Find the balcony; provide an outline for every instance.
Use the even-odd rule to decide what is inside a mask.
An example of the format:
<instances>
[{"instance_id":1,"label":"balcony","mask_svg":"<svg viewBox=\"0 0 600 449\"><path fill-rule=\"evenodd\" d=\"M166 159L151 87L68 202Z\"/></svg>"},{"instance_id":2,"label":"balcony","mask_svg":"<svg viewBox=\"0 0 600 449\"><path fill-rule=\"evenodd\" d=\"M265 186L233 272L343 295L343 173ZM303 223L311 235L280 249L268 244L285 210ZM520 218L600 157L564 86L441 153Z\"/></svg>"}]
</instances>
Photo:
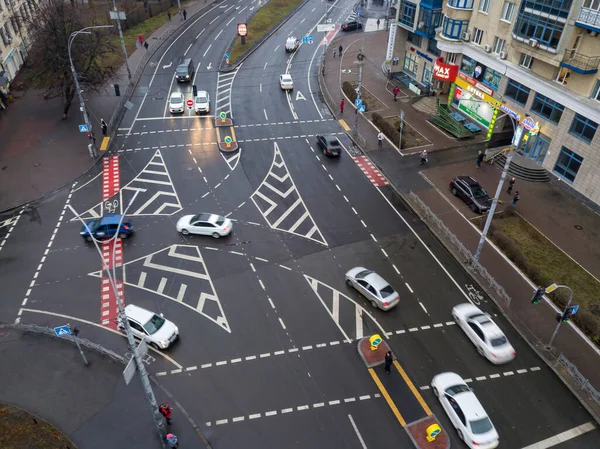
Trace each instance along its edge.
<instances>
[{"instance_id":1,"label":"balcony","mask_svg":"<svg viewBox=\"0 0 600 449\"><path fill-rule=\"evenodd\" d=\"M567 68L577 73L586 75L589 74L594 74L598 72L598 68L600 64L600 56L588 56L577 53L573 50L566 50L563 60L560 64L561 67Z\"/></svg>"},{"instance_id":2,"label":"balcony","mask_svg":"<svg viewBox=\"0 0 600 449\"><path fill-rule=\"evenodd\" d=\"M579 15L578 19L576 21L576 26L596 32L600 32L600 10L596 10L587 8L582 8Z\"/></svg>"},{"instance_id":3,"label":"balcony","mask_svg":"<svg viewBox=\"0 0 600 449\"><path fill-rule=\"evenodd\" d=\"M473 10L473 8L474 0L448 0L447 5L452 8L467 10Z\"/></svg>"}]
</instances>

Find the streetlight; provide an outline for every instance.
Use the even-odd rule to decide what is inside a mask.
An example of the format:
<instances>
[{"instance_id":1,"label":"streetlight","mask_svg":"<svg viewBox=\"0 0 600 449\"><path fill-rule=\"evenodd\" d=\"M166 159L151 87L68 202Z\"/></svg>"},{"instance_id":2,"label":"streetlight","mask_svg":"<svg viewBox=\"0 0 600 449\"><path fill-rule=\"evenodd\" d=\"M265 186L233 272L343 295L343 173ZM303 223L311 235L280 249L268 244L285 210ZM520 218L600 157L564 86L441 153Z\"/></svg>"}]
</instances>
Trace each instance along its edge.
<instances>
[{"instance_id":1,"label":"streetlight","mask_svg":"<svg viewBox=\"0 0 600 449\"><path fill-rule=\"evenodd\" d=\"M117 302L119 318L124 327L127 338L130 351L133 355L137 370L140 376L148 404L150 408L161 439L161 443L164 448L164 442L166 438L166 432L162 416L159 411L157 402L146 370L142 359L138 351L130 325L125 313L121 297L116 284L115 251L113 251L112 260L112 272L99 246L98 241L93 235L87 224L69 203L68 207L75 216L83 225L91 237L101 259L103 267L107 274ZM123 220L126 215L128 210L133 203L140 191L136 191L127 206L120 219L117 229L120 229ZM103 244L110 244L119 237L117 232L112 238L104 241Z\"/></svg>"},{"instance_id":2,"label":"streetlight","mask_svg":"<svg viewBox=\"0 0 600 449\"><path fill-rule=\"evenodd\" d=\"M86 30L92 29L111 28L114 26L112 25L101 25L97 26L90 26L74 32L70 36L68 42L68 53L72 72L77 93L80 101L80 105L85 124L88 128L88 131L92 137L91 142L88 146L90 157L94 158L97 157L97 152L93 140L92 129L92 125L88 117L86 107L80 87L76 71L73 62L71 52L71 46L75 37L80 34L91 34L91 32Z\"/></svg>"},{"instance_id":3,"label":"streetlight","mask_svg":"<svg viewBox=\"0 0 600 449\"><path fill-rule=\"evenodd\" d=\"M132 84L132 77L130 69L128 62L128 56L120 22L119 13L118 8L117 10L116 0L113 0L114 15L111 12L111 18L114 16L116 21L119 33L120 39L121 44L125 59L126 71L127 69L129 83ZM123 15L124 18L124 12Z\"/></svg>"},{"instance_id":4,"label":"streetlight","mask_svg":"<svg viewBox=\"0 0 600 449\"><path fill-rule=\"evenodd\" d=\"M559 285L553 284L544 291L548 293L558 288L564 288L568 289L570 293L570 297L568 302L562 314L560 314L561 319L558 320L558 324L548 344L549 349L550 348L557 334L566 312L568 311L572 301L573 297L573 292L571 288L565 285ZM567 318L568 320L568 315Z\"/></svg>"}]
</instances>

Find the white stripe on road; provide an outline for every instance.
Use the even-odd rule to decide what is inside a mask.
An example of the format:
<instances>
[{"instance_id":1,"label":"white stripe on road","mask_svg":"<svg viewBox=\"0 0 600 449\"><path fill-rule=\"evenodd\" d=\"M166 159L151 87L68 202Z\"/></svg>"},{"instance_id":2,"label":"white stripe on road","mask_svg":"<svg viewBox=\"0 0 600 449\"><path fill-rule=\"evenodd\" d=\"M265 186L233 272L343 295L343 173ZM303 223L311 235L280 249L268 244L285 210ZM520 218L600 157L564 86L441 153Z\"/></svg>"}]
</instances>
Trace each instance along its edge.
<instances>
[{"instance_id":1,"label":"white stripe on road","mask_svg":"<svg viewBox=\"0 0 600 449\"><path fill-rule=\"evenodd\" d=\"M552 447L579 436L591 431L595 429L595 425L591 422L589 422L579 426L566 431L541 441L525 447L522 449L546 449Z\"/></svg>"},{"instance_id":2,"label":"white stripe on road","mask_svg":"<svg viewBox=\"0 0 600 449\"><path fill-rule=\"evenodd\" d=\"M351 415L352 414L348 414L348 417L354 430L361 445L363 449L367 449L367 447L360 433L358 428L355 423Z\"/></svg>"}]
</instances>

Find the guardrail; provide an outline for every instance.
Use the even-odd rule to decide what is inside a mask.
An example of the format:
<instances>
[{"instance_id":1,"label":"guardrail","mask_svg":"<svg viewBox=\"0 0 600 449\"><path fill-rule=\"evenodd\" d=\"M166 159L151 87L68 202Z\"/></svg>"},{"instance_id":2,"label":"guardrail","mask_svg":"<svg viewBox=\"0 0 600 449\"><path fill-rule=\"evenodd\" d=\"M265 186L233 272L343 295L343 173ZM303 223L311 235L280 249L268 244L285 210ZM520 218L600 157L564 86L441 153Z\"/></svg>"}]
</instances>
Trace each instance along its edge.
<instances>
[{"instance_id":1,"label":"guardrail","mask_svg":"<svg viewBox=\"0 0 600 449\"><path fill-rule=\"evenodd\" d=\"M589 380L582 375L574 364L568 360L568 358L561 353L558 358L558 362L566 369L574 380L577 386L582 390L589 394L592 399L598 404L600 405L600 393L589 381Z\"/></svg>"}]
</instances>

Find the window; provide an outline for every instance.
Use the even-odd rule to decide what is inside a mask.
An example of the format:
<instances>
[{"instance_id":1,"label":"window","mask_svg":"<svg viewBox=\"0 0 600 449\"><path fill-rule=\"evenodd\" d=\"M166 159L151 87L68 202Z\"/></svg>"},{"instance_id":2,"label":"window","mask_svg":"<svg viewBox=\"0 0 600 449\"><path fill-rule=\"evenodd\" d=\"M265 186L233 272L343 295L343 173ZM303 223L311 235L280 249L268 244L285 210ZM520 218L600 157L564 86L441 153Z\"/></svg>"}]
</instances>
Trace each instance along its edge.
<instances>
[{"instance_id":1,"label":"window","mask_svg":"<svg viewBox=\"0 0 600 449\"><path fill-rule=\"evenodd\" d=\"M557 77L555 81L560 84L563 85L567 85L570 76L571 70L563 67L561 67L558 72Z\"/></svg>"},{"instance_id":2,"label":"window","mask_svg":"<svg viewBox=\"0 0 600 449\"><path fill-rule=\"evenodd\" d=\"M477 62L471 58L467 56L463 56L460 69L461 71L470 76L474 76L474 71L477 64Z\"/></svg>"},{"instance_id":3,"label":"window","mask_svg":"<svg viewBox=\"0 0 600 449\"><path fill-rule=\"evenodd\" d=\"M513 100L522 106L526 105L530 92L530 88L511 79L509 79L505 92L505 96Z\"/></svg>"},{"instance_id":4,"label":"window","mask_svg":"<svg viewBox=\"0 0 600 449\"><path fill-rule=\"evenodd\" d=\"M531 69L532 64L534 60L532 56L522 53L520 57L519 65L527 69Z\"/></svg>"},{"instance_id":5,"label":"window","mask_svg":"<svg viewBox=\"0 0 600 449\"><path fill-rule=\"evenodd\" d=\"M458 53L446 53L446 63L449 64L456 64L456 61L458 57Z\"/></svg>"},{"instance_id":6,"label":"window","mask_svg":"<svg viewBox=\"0 0 600 449\"><path fill-rule=\"evenodd\" d=\"M432 65L425 63L424 68L422 80L423 84L427 86L431 86L432 83L433 67Z\"/></svg>"},{"instance_id":7,"label":"window","mask_svg":"<svg viewBox=\"0 0 600 449\"><path fill-rule=\"evenodd\" d=\"M600 0L585 0L583 6L585 8L596 10L600 11Z\"/></svg>"},{"instance_id":8,"label":"window","mask_svg":"<svg viewBox=\"0 0 600 449\"><path fill-rule=\"evenodd\" d=\"M574 181L583 161L583 158L572 151L563 146L555 164L553 171L565 180L571 183Z\"/></svg>"},{"instance_id":9,"label":"window","mask_svg":"<svg viewBox=\"0 0 600 449\"><path fill-rule=\"evenodd\" d=\"M496 36L494 39L493 46L493 50L492 48L493 53L498 54L499 54L504 51L506 41Z\"/></svg>"},{"instance_id":10,"label":"window","mask_svg":"<svg viewBox=\"0 0 600 449\"><path fill-rule=\"evenodd\" d=\"M570 128L569 133L586 142L589 144L593 139L596 131L598 127L597 123L577 113L574 118Z\"/></svg>"},{"instance_id":11,"label":"window","mask_svg":"<svg viewBox=\"0 0 600 449\"><path fill-rule=\"evenodd\" d=\"M483 30L476 28L474 28L473 33L473 37L472 42L480 46L484 32Z\"/></svg>"},{"instance_id":12,"label":"window","mask_svg":"<svg viewBox=\"0 0 600 449\"><path fill-rule=\"evenodd\" d=\"M441 51L437 46L437 40L433 38L428 39L427 49L428 53L433 54L431 55L439 56L441 55Z\"/></svg>"},{"instance_id":13,"label":"window","mask_svg":"<svg viewBox=\"0 0 600 449\"><path fill-rule=\"evenodd\" d=\"M422 43L422 37L411 32L409 32L407 37L407 41L413 44L413 45L417 47L421 47Z\"/></svg>"},{"instance_id":14,"label":"window","mask_svg":"<svg viewBox=\"0 0 600 449\"><path fill-rule=\"evenodd\" d=\"M415 77L417 72L418 72L418 60L416 54L407 51L405 54L404 66L404 70Z\"/></svg>"},{"instance_id":15,"label":"window","mask_svg":"<svg viewBox=\"0 0 600 449\"><path fill-rule=\"evenodd\" d=\"M558 17L567 18L574 0L524 0L521 4L521 10L522 12L525 8L533 10L538 14L543 13L543 15L553 15Z\"/></svg>"},{"instance_id":16,"label":"window","mask_svg":"<svg viewBox=\"0 0 600 449\"><path fill-rule=\"evenodd\" d=\"M597 80L595 85L592 91L592 95L589 97L592 99L600 102L600 80Z\"/></svg>"},{"instance_id":17,"label":"window","mask_svg":"<svg viewBox=\"0 0 600 449\"><path fill-rule=\"evenodd\" d=\"M416 5L413 3L402 1L400 5L400 12L398 21L402 24L412 28L413 26L416 8Z\"/></svg>"},{"instance_id":18,"label":"window","mask_svg":"<svg viewBox=\"0 0 600 449\"><path fill-rule=\"evenodd\" d=\"M447 4L451 7L462 9L469 9L469 10L473 9L474 0L448 0Z\"/></svg>"},{"instance_id":19,"label":"window","mask_svg":"<svg viewBox=\"0 0 600 449\"><path fill-rule=\"evenodd\" d=\"M511 23L516 7L514 3L511 3L505 0L501 14L501 20Z\"/></svg>"},{"instance_id":20,"label":"window","mask_svg":"<svg viewBox=\"0 0 600 449\"><path fill-rule=\"evenodd\" d=\"M500 82L502 78L502 74L489 68L486 68L482 81L486 85L495 90L497 90L499 86Z\"/></svg>"},{"instance_id":21,"label":"window","mask_svg":"<svg viewBox=\"0 0 600 449\"><path fill-rule=\"evenodd\" d=\"M537 92L532 105L531 110L540 116L545 118L551 122L557 124L560 120L564 109L563 105Z\"/></svg>"},{"instance_id":22,"label":"window","mask_svg":"<svg viewBox=\"0 0 600 449\"><path fill-rule=\"evenodd\" d=\"M515 35L524 39L534 39L552 49L556 49L562 34L565 25L553 18L540 16L527 12L521 11L518 16L513 32Z\"/></svg>"},{"instance_id":23,"label":"window","mask_svg":"<svg viewBox=\"0 0 600 449\"><path fill-rule=\"evenodd\" d=\"M489 9L490 3L491 0L480 0L479 9L479 11L483 13L487 13Z\"/></svg>"},{"instance_id":24,"label":"window","mask_svg":"<svg viewBox=\"0 0 600 449\"><path fill-rule=\"evenodd\" d=\"M468 24L470 22L463 20L456 20L445 16L443 21L442 28L442 36L448 39L458 40L461 38L462 32L467 30Z\"/></svg>"}]
</instances>

